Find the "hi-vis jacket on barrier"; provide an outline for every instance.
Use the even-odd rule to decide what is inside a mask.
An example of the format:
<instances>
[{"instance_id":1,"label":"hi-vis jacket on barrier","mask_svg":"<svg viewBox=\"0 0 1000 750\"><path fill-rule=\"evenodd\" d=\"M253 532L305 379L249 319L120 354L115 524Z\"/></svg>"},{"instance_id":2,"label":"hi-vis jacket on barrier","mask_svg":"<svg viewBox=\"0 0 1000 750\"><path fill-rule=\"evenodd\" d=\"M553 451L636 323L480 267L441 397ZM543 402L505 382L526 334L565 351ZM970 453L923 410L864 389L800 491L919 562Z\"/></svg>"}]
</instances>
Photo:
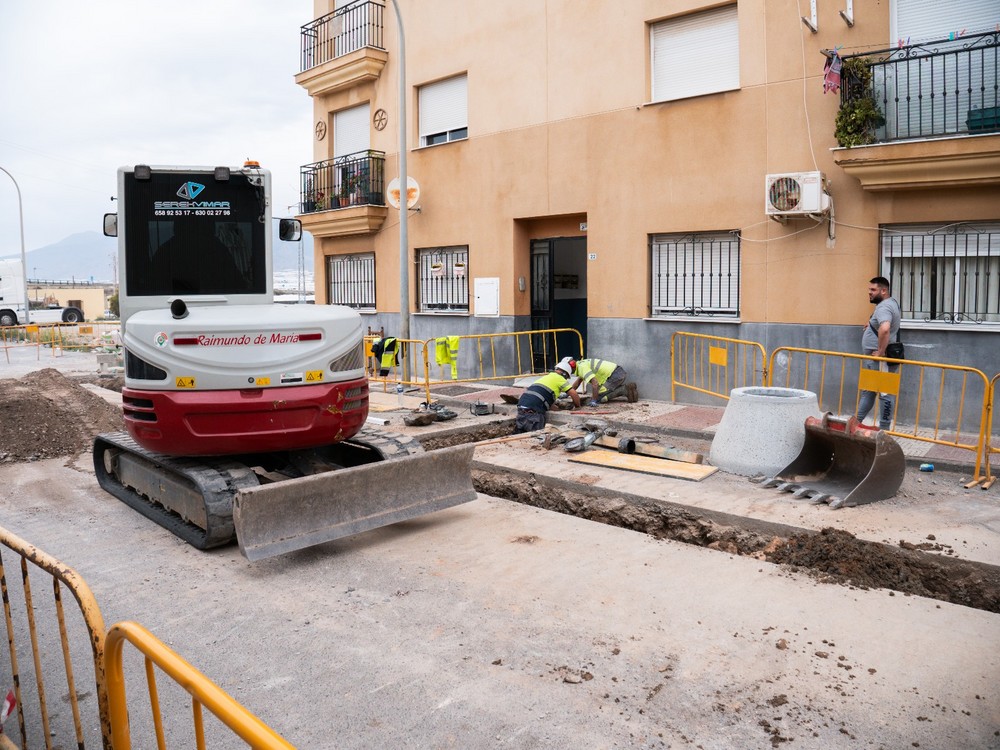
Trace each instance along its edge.
<instances>
[{"instance_id":1,"label":"hi-vis jacket on barrier","mask_svg":"<svg viewBox=\"0 0 1000 750\"><path fill-rule=\"evenodd\" d=\"M436 349L436 363L440 366L450 365L451 369L451 379L458 380L458 357L460 338L459 336L448 336L435 339Z\"/></svg>"},{"instance_id":2,"label":"hi-vis jacket on barrier","mask_svg":"<svg viewBox=\"0 0 1000 750\"><path fill-rule=\"evenodd\" d=\"M379 361L380 366L379 375L384 377L389 374L390 370L399 363L398 355L400 347L395 337L387 337L374 340L371 347L372 353Z\"/></svg>"},{"instance_id":3,"label":"hi-vis jacket on barrier","mask_svg":"<svg viewBox=\"0 0 1000 750\"><path fill-rule=\"evenodd\" d=\"M560 372L551 372L540 377L526 389L519 401L519 406L545 411L553 404L559 393L569 390L570 380Z\"/></svg>"},{"instance_id":4,"label":"hi-vis jacket on barrier","mask_svg":"<svg viewBox=\"0 0 1000 750\"><path fill-rule=\"evenodd\" d=\"M596 378L600 388L599 392L603 394L606 389L604 384L617 368L617 364L608 360L596 359L584 359L578 361L575 374L580 378L585 386L589 386L591 381Z\"/></svg>"}]
</instances>

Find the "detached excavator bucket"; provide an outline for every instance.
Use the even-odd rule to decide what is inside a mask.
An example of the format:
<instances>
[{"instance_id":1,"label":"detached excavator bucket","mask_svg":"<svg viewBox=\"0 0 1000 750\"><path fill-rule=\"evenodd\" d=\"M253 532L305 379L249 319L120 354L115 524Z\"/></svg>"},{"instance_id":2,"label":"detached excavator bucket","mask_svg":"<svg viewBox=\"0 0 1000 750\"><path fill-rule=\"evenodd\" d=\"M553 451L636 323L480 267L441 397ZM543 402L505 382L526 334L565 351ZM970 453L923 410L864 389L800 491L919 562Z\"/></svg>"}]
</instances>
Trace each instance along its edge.
<instances>
[{"instance_id":1,"label":"detached excavator bucket","mask_svg":"<svg viewBox=\"0 0 1000 750\"><path fill-rule=\"evenodd\" d=\"M282 554L413 518L473 500L477 494L472 484L471 467L474 446L470 444L417 454L245 489L236 494L233 504L233 520L241 553L251 561Z\"/></svg>"},{"instance_id":2,"label":"detached excavator bucket","mask_svg":"<svg viewBox=\"0 0 1000 750\"><path fill-rule=\"evenodd\" d=\"M855 418L839 419L827 413L820 418L807 417L805 424L805 442L798 456L762 486L794 493L794 497L826 502L833 508L847 507L879 501L894 496L902 483L905 470L905 458L901 448L892 437L881 431L861 425Z\"/></svg>"}]
</instances>

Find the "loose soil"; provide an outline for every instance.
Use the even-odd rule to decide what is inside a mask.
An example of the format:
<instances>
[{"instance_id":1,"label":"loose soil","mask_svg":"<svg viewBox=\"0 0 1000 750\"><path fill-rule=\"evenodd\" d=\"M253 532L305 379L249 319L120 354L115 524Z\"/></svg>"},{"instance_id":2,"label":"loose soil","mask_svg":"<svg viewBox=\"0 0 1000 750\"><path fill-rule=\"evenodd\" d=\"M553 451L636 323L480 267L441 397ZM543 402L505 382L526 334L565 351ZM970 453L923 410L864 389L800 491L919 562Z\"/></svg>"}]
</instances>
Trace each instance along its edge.
<instances>
[{"instance_id":1,"label":"loose soil","mask_svg":"<svg viewBox=\"0 0 1000 750\"><path fill-rule=\"evenodd\" d=\"M675 540L733 554L749 556L803 571L821 581L863 588L882 588L1000 613L1000 569L924 552L937 550L934 544L894 546L861 540L847 532L830 528L814 533L776 536L718 523L679 508L649 500L624 500L614 493L590 488L585 480L568 487L565 482L548 482L541 476L520 477L504 471L477 469L474 473L475 488L482 493L646 533L656 538ZM88 449L95 435L123 429L122 410L81 386L88 381L120 392L123 378L85 377L70 378L53 369L44 369L17 380L0 380L0 462L10 463L55 458L73 458ZM512 423L502 419L473 432L459 430L429 434L421 440L427 449L500 438L509 434Z\"/></svg>"},{"instance_id":2,"label":"loose soil","mask_svg":"<svg viewBox=\"0 0 1000 750\"><path fill-rule=\"evenodd\" d=\"M0 381L0 462L8 463L76 456L88 449L97 434L124 429L121 410L68 378L55 369L43 369L18 380L7 379Z\"/></svg>"}]
</instances>

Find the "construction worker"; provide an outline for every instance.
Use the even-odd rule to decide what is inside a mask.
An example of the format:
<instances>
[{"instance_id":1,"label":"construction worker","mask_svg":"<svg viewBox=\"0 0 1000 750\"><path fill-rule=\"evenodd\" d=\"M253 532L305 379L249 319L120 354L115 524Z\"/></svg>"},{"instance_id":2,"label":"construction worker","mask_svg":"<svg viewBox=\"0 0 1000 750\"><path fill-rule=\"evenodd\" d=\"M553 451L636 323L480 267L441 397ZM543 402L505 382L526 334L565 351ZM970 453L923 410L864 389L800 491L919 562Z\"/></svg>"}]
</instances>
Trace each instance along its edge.
<instances>
[{"instance_id":1,"label":"construction worker","mask_svg":"<svg viewBox=\"0 0 1000 750\"><path fill-rule=\"evenodd\" d=\"M547 420L547 413L561 394L565 393L569 386L569 381L576 366L574 359L566 357L557 364L552 372L542 376L532 383L522 394L518 400L514 434L539 430L545 427Z\"/></svg>"},{"instance_id":2,"label":"construction worker","mask_svg":"<svg viewBox=\"0 0 1000 750\"><path fill-rule=\"evenodd\" d=\"M596 359L584 359L577 362L574 372L576 379L571 385L568 393L575 407L581 406L581 399L577 390L581 383L590 390L590 399L586 406L593 407L624 396L629 402L636 402L638 398L637 385L633 382L627 382L627 371L619 365L608 360Z\"/></svg>"}]
</instances>

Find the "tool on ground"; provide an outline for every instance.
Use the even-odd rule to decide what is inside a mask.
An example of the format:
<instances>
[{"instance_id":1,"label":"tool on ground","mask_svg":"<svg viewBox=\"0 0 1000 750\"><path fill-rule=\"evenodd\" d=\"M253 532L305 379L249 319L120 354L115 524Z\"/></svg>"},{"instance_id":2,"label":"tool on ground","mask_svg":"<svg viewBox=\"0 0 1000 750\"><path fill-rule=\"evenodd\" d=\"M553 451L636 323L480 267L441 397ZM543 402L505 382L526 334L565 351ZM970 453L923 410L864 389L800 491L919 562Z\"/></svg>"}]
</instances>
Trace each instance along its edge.
<instances>
[{"instance_id":1,"label":"tool on ground","mask_svg":"<svg viewBox=\"0 0 1000 750\"><path fill-rule=\"evenodd\" d=\"M763 486L793 493L793 497L828 503L833 508L849 507L886 499L895 495L901 485L905 471L905 457L898 443L884 431L862 425L853 417L842 419L828 413L819 418L808 416L805 422L805 441L799 455L773 477L764 482Z\"/></svg>"},{"instance_id":2,"label":"tool on ground","mask_svg":"<svg viewBox=\"0 0 1000 750\"><path fill-rule=\"evenodd\" d=\"M364 427L371 406L365 367L364 329L359 313L342 306L275 304L273 289L270 174L253 161L241 167L123 167L118 170L118 213L104 216L105 235L118 237L120 307L126 368L122 398L126 431L97 436L93 450L95 473L102 488L194 546L205 549L230 543L235 537L247 558L258 559L386 525L476 498L471 479L471 450L444 449L426 453L414 439ZM379 341L385 375L406 352L404 342L384 337ZM303 231L298 219L279 219L278 234L282 240L297 241ZM430 412L436 422L450 417L442 410ZM163 212L164 204L191 210Z\"/></svg>"},{"instance_id":3,"label":"tool on ground","mask_svg":"<svg viewBox=\"0 0 1000 750\"><path fill-rule=\"evenodd\" d=\"M697 464L705 462L703 454L678 449L671 447L652 445L628 436L617 439L610 438L606 433L594 443L600 447L611 448L629 455L633 454Z\"/></svg>"},{"instance_id":4,"label":"tool on ground","mask_svg":"<svg viewBox=\"0 0 1000 750\"><path fill-rule=\"evenodd\" d=\"M494 404L478 401L470 405L470 413L476 416L484 416L495 413Z\"/></svg>"}]
</instances>

